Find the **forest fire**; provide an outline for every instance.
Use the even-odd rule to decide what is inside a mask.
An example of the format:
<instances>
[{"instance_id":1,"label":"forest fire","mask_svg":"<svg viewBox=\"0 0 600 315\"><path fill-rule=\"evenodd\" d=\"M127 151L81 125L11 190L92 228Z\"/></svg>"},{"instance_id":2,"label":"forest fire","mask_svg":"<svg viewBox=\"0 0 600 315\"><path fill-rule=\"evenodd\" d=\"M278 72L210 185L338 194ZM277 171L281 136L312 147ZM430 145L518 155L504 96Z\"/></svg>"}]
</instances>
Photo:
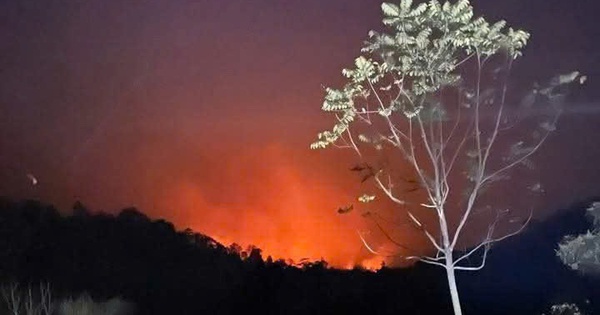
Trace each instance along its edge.
<instances>
[{"instance_id":1,"label":"forest fire","mask_svg":"<svg viewBox=\"0 0 600 315\"><path fill-rule=\"evenodd\" d=\"M252 152L233 161L220 166L223 186L228 187L218 192L220 196L209 195L203 185L189 180L177 184L166 194L164 209L180 209L177 213L166 212L165 216L176 223L179 227L189 226L196 231L210 236L226 246L236 243L244 249L251 245L261 248L264 260L270 255L273 260L282 259L295 262L325 260L330 266L338 268L350 268L359 265L369 269L381 267L381 259L371 255L361 244L356 231L364 225L364 219L357 215L341 215L336 212L341 202L353 201L354 197L340 187L325 182L325 177L311 178L312 170L301 167L299 159L295 159L278 146L272 146L261 152Z\"/></svg>"}]
</instances>

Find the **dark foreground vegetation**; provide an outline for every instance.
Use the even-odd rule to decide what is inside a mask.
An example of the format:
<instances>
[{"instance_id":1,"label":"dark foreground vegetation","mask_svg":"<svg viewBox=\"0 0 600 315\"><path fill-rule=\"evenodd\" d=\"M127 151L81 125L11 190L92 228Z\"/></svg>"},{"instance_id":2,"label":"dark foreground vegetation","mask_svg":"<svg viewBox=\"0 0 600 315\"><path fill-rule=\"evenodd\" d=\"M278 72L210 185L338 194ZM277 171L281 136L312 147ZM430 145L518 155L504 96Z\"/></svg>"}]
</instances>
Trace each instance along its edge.
<instances>
[{"instance_id":1,"label":"dark foreground vegetation","mask_svg":"<svg viewBox=\"0 0 600 315\"><path fill-rule=\"evenodd\" d=\"M285 261L262 257L260 249L252 247L244 250L235 245L225 247L209 237L189 230L177 231L171 223L163 220L152 220L136 209L125 209L115 216L102 213L93 214L80 204L75 205L73 216L62 216L55 208L35 201L12 202L3 198L0 202L0 278L2 283L36 284L50 283L53 297L77 296L84 292L98 300L119 297L136 305L139 314L452 314L443 272L438 268L422 265L404 269L385 268L376 272L361 270L336 270L328 268L326 262L312 262L290 267ZM482 272L459 274L459 282L466 314L541 314L553 304L575 302L589 314L600 314L600 279L581 276L568 269L557 259L554 249L564 234L584 232L590 226L583 216L587 202L546 221L534 223L522 234L499 245L491 251L487 266Z\"/></svg>"}]
</instances>

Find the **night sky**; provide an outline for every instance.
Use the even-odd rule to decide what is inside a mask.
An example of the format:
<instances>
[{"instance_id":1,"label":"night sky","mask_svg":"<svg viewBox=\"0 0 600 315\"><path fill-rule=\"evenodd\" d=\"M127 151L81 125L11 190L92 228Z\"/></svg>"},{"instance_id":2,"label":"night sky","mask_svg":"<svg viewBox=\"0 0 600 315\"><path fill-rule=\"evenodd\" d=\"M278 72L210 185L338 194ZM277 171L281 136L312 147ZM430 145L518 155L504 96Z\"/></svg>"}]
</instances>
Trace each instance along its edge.
<instances>
[{"instance_id":1,"label":"night sky","mask_svg":"<svg viewBox=\"0 0 600 315\"><path fill-rule=\"evenodd\" d=\"M113 212L133 205L155 218L166 218L180 228L190 227L226 243L255 244L274 257L325 259L337 266L348 266L370 258L355 232L368 228L360 215L339 216L336 207L353 201L361 183L348 169L356 158L351 152L336 150L310 151L308 147L318 132L331 127L333 118L320 112L324 87L342 84L341 69L351 65L370 29L381 29L380 2L372 0L286 0L223 1L211 0L84 1L0 0L0 194L15 198L37 198L68 210L77 199L92 209ZM538 168L535 172L547 190L536 205L536 218L543 218L567 204L600 194L600 83L600 29L597 25L597 6L593 0L535 0L473 1L475 11L491 20L506 19L509 25L532 32L530 44L515 67L515 80L524 84L558 73L579 70L590 78L562 117L556 134L537 155ZM403 236L416 247L422 246L409 233ZM40 182L33 186L29 173Z\"/></svg>"}]
</instances>

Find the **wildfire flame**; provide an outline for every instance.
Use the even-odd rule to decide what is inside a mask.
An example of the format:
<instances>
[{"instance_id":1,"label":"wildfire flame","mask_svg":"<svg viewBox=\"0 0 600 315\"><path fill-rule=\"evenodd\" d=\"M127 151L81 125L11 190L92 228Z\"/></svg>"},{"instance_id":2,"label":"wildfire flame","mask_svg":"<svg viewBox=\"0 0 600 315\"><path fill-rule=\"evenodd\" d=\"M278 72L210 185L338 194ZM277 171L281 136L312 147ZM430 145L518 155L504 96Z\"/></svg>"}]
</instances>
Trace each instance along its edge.
<instances>
[{"instance_id":1,"label":"wildfire flame","mask_svg":"<svg viewBox=\"0 0 600 315\"><path fill-rule=\"evenodd\" d=\"M251 154L223 167L223 191L230 197L213 200L202 185L191 180L181 182L167 191L163 200L165 209L180 209L176 212L167 214L178 226L187 226L198 232L209 235L226 246L234 242L245 248L249 245L253 245L263 250L263 258L291 260L295 262L325 260L330 266L340 268L351 268L357 265L370 269L381 268L381 258L373 257L363 247L356 233L357 226L361 226L364 220L358 216L341 216L336 212L341 200L352 200L352 196L342 188L324 182L322 177L310 178L311 174L280 147L272 146L265 152L258 154Z\"/></svg>"}]
</instances>

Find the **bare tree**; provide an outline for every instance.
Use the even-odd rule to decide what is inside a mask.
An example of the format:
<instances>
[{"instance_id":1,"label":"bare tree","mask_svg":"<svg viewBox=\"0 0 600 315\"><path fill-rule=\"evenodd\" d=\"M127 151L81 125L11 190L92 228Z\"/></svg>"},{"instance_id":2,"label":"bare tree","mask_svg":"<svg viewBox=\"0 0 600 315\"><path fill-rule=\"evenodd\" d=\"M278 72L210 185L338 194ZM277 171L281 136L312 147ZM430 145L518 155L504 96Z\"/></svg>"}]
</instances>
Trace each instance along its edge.
<instances>
[{"instance_id":1,"label":"bare tree","mask_svg":"<svg viewBox=\"0 0 600 315\"><path fill-rule=\"evenodd\" d=\"M39 283L39 291L33 289L31 285L28 285L27 288L22 290L17 282L12 282L9 284L3 285L0 289L5 302L9 310L10 314L15 315L23 314L30 315L51 315L54 311L54 306L52 299L50 287L50 283Z\"/></svg>"},{"instance_id":2,"label":"bare tree","mask_svg":"<svg viewBox=\"0 0 600 315\"><path fill-rule=\"evenodd\" d=\"M408 214L409 221L421 231L434 249L434 255L407 255L406 259L413 259L445 268L455 315L462 314L455 276L457 270L477 271L485 266L488 251L492 244L519 233L530 219L529 215L507 231L499 228L500 222L513 220L507 209L485 207L481 204L482 196L492 183L506 179L509 170L533 166L530 159L556 128L567 85L577 80L582 83L586 79L577 72L555 77L546 85L532 87L519 102L507 95L510 70L526 44L530 34L521 30L505 29L505 20L490 24L482 17L474 18L473 9L468 0L441 4L436 0L414 6L411 0L403 0L398 4L382 3L383 23L391 33L369 32L369 39L362 51L366 54L356 59L354 68L341 71L348 81L342 89L327 88L322 110L335 114L337 120L332 130L319 133L317 141L311 145L312 150L331 146L353 149L363 161L374 152L385 155L400 166L372 167L364 163L356 167L356 171L370 170L362 179L372 179L381 193ZM490 219L477 244L467 251L458 252L458 243L478 210L490 212ZM397 171L409 166L424 199L407 198L405 180ZM366 193L357 199L366 203L376 200L378 194ZM386 255L373 249L364 235L360 235L365 246L375 254ZM541 192L541 185L535 182L528 186L531 191ZM434 219L433 229L424 218L432 215ZM468 260L476 257L481 260L475 264Z\"/></svg>"},{"instance_id":3,"label":"bare tree","mask_svg":"<svg viewBox=\"0 0 600 315\"><path fill-rule=\"evenodd\" d=\"M21 308L21 294L18 283L12 282L7 285L3 285L0 289L4 300L9 310L10 314L14 315L18 315Z\"/></svg>"}]
</instances>

